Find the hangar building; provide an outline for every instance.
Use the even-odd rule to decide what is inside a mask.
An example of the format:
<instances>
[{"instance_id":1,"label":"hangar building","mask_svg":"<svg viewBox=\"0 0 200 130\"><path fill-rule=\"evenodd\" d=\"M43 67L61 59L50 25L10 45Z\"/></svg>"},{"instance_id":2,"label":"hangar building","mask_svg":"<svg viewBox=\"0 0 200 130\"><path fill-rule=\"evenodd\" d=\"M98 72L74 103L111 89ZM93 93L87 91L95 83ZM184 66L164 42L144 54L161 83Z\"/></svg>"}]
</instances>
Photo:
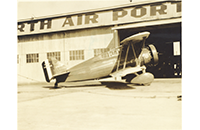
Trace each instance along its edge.
<instances>
[{"instance_id":1,"label":"hangar building","mask_svg":"<svg viewBox=\"0 0 200 130\"><path fill-rule=\"evenodd\" d=\"M154 44L159 52L159 64L155 67L151 67L147 68L147 71L152 72L156 78L169 77L181 77L181 26L182 16L181 1L173 0L175 1L161 0L148 0L146 1L111 7L64 14L18 20L18 48L17 55L18 83L45 82L45 79L41 65L42 61L53 55L59 60L67 65L69 68L90 58L102 52L108 51L111 48L117 47L123 39L139 32L148 31L151 33L145 44Z\"/></svg>"}]
</instances>

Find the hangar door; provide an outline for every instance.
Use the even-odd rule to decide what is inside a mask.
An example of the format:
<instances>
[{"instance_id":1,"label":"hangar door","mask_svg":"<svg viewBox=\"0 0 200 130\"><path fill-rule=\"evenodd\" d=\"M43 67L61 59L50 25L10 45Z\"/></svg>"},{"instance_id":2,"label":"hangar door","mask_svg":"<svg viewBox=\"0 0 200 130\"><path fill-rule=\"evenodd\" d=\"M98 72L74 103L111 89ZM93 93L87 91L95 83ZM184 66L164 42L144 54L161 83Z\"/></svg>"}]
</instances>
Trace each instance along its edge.
<instances>
[{"instance_id":1,"label":"hangar door","mask_svg":"<svg viewBox=\"0 0 200 130\"><path fill-rule=\"evenodd\" d=\"M169 24L152 26L136 28L130 28L122 29L118 30L118 32L120 40L121 41L125 38L134 34L145 31L151 32L149 37L146 41L146 45L150 44L154 44L157 49L157 50L159 53L159 62L157 66L153 67L147 67L147 71L150 72L152 72L156 78L160 78L167 77L165 78L181 77L182 72L181 67L181 45L182 47L181 40L181 23L177 23L173 24Z\"/></svg>"}]
</instances>

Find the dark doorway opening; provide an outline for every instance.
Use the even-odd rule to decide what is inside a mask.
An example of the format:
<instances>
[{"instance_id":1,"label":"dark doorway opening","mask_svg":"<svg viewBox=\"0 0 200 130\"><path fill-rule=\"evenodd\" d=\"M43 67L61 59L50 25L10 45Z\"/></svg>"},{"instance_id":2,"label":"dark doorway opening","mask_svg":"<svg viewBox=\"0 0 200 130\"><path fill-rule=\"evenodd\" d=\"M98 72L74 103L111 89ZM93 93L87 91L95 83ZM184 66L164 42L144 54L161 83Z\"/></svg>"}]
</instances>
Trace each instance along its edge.
<instances>
[{"instance_id":1,"label":"dark doorway opening","mask_svg":"<svg viewBox=\"0 0 200 130\"><path fill-rule=\"evenodd\" d=\"M150 32L149 38L146 41L146 45L150 44L154 44L157 49L159 53L159 62L157 66L153 67L147 67L147 71L153 73L156 78L162 78L164 77L169 78L178 77L182 77L182 65L181 58L182 52L181 29L181 23L177 23L175 24L171 24L152 26L136 28L131 28L119 30L120 41L132 35L136 34L140 32L146 31Z\"/></svg>"}]
</instances>

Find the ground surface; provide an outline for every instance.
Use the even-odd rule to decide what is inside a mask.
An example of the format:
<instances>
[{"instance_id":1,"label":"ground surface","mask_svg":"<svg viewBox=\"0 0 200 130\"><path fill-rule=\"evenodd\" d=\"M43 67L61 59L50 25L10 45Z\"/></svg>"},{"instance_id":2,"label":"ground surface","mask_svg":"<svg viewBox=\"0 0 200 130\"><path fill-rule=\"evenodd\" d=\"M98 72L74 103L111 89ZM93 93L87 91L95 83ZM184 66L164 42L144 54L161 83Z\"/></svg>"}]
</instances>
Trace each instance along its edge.
<instances>
[{"instance_id":1,"label":"ground surface","mask_svg":"<svg viewBox=\"0 0 200 130\"><path fill-rule=\"evenodd\" d=\"M155 79L153 83L149 86L124 86L115 84L111 85L103 86L95 82L88 82L61 84L59 89L52 89L53 84L42 84L18 85L18 130L181 130L181 126L182 110L181 106L182 102L177 100L177 95L181 95L181 79Z\"/></svg>"}]
</instances>

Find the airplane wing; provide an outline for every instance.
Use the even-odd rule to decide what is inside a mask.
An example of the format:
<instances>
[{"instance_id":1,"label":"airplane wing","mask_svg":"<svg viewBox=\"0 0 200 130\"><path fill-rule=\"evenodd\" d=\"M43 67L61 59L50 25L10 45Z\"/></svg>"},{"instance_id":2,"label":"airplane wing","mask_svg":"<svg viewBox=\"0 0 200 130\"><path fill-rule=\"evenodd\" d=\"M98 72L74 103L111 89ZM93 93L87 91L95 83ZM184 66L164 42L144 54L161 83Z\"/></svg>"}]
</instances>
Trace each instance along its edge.
<instances>
[{"instance_id":1,"label":"airplane wing","mask_svg":"<svg viewBox=\"0 0 200 130\"><path fill-rule=\"evenodd\" d=\"M127 38L120 42L122 43L119 43L123 46L121 47L127 49L129 46L131 51L132 48L133 54L135 57L135 58L139 58L138 57L141 52L142 48L146 47L145 46L145 42L148 37L150 34L149 32L141 32L143 33L139 33L135 35L133 35Z\"/></svg>"},{"instance_id":2,"label":"airplane wing","mask_svg":"<svg viewBox=\"0 0 200 130\"><path fill-rule=\"evenodd\" d=\"M129 37L120 42L121 46L121 50L118 59L115 71L109 75L111 75L113 77L105 80L109 80L114 81L112 80L119 81L123 81L122 78L123 77L129 74L133 74L138 75L137 72L141 72L139 71L145 72L146 68L145 66L141 66L138 58L142 50L145 46L145 42L148 37L151 34L148 32L143 32ZM130 67L130 65L128 68L127 64L131 62L135 63L134 64L134 65Z\"/></svg>"},{"instance_id":3,"label":"airplane wing","mask_svg":"<svg viewBox=\"0 0 200 130\"><path fill-rule=\"evenodd\" d=\"M142 50L145 46L145 42L148 37L151 34L148 32L141 32L143 33L139 33L135 35L131 36L127 38L122 41L121 41L120 45L121 43L121 50L118 58L116 70L117 71L119 70L122 64L123 64L123 69L127 68L126 67L127 62L132 60L133 58L135 62L135 65L133 66L140 66L140 64L138 58Z\"/></svg>"},{"instance_id":4,"label":"airplane wing","mask_svg":"<svg viewBox=\"0 0 200 130\"><path fill-rule=\"evenodd\" d=\"M144 66L140 67L140 66L136 67L130 67L123 69L120 70L110 74L112 77L123 77L129 74L134 74L140 71L142 71L146 69L146 67Z\"/></svg>"},{"instance_id":5,"label":"airplane wing","mask_svg":"<svg viewBox=\"0 0 200 130\"><path fill-rule=\"evenodd\" d=\"M124 39L125 40L121 41L121 44L125 45L131 42L133 44L137 43L145 39L147 39L150 34L149 32L144 32L136 34Z\"/></svg>"},{"instance_id":6,"label":"airplane wing","mask_svg":"<svg viewBox=\"0 0 200 130\"><path fill-rule=\"evenodd\" d=\"M138 75L136 73L140 71L142 71L147 68L143 66L141 67L131 67L121 70L115 72L110 74L112 77L105 78L101 79L98 79L98 81L103 82L118 82L125 83L126 81L126 79L123 79L121 78L129 74L134 74Z\"/></svg>"}]
</instances>

